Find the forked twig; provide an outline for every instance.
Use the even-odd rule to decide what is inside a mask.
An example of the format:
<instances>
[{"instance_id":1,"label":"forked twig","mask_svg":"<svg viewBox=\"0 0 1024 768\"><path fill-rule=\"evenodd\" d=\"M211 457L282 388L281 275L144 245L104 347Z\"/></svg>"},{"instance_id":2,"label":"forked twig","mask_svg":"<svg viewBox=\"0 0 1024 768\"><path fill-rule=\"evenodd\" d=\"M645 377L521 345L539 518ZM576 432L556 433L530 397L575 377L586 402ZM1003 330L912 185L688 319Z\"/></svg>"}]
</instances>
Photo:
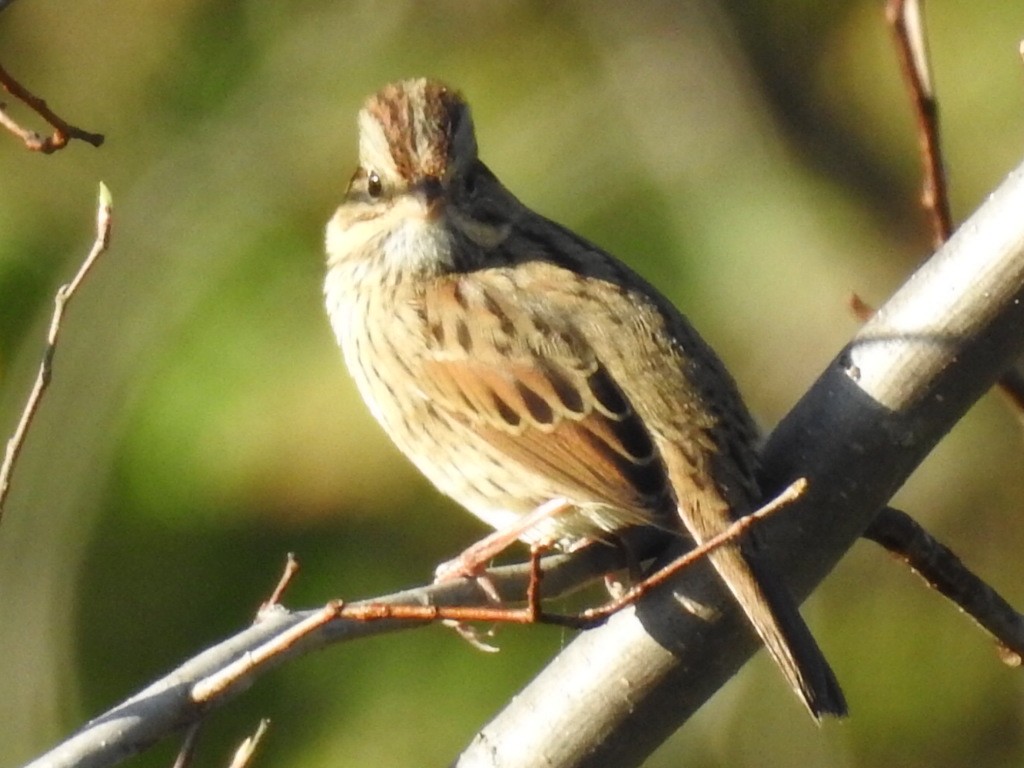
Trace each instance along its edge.
<instances>
[{"instance_id":1,"label":"forked twig","mask_svg":"<svg viewBox=\"0 0 1024 768\"><path fill-rule=\"evenodd\" d=\"M112 223L112 201L108 188L101 181L100 186L96 225L96 237L90 251L72 280L59 288L54 299L54 309L49 328L46 345L36 380L14 433L7 443L4 460L0 467L0 523L3 517L4 506L9 493L11 473L21 451L27 434L50 382L52 371L52 364L60 334L64 311L99 257L109 246Z\"/></svg>"},{"instance_id":2,"label":"forked twig","mask_svg":"<svg viewBox=\"0 0 1024 768\"><path fill-rule=\"evenodd\" d=\"M0 87L32 109L54 128L54 132L49 136L44 137L33 131L22 127L6 113L4 104L0 103L0 124L23 141L29 150L50 154L63 148L72 139L78 139L97 147L101 146L104 141L104 135L89 132L67 123L50 109L44 99L37 97L0 66Z\"/></svg>"}]
</instances>

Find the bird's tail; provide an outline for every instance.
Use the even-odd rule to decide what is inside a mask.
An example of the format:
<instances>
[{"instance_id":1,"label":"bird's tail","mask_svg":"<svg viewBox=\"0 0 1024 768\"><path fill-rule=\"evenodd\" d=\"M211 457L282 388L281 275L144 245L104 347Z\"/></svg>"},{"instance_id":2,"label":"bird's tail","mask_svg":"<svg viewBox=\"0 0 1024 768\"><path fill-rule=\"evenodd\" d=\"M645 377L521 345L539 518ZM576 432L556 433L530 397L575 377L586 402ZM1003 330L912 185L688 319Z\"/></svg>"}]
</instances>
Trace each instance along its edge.
<instances>
[{"instance_id":1,"label":"bird's tail","mask_svg":"<svg viewBox=\"0 0 1024 768\"><path fill-rule=\"evenodd\" d=\"M747 545L726 545L712 552L709 556L715 568L743 610L785 677L818 722L826 715L840 717L847 715L847 704L837 679L797 608L795 600L778 578L757 559L753 558Z\"/></svg>"}]
</instances>

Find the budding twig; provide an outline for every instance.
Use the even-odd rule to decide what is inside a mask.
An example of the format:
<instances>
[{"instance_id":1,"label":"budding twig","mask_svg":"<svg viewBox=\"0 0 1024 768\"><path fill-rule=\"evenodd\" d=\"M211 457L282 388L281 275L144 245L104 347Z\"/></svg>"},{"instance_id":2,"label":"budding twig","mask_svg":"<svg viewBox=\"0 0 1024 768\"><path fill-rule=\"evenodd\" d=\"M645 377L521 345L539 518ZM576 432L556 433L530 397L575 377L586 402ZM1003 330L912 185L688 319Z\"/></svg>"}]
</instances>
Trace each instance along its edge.
<instances>
[{"instance_id":1,"label":"budding twig","mask_svg":"<svg viewBox=\"0 0 1024 768\"><path fill-rule=\"evenodd\" d=\"M0 467L0 523L3 516L5 502L9 493L11 473L21 451L27 434L50 382L52 371L52 364L60 334L64 311L100 255L106 251L109 245L112 223L112 202L108 188L101 182L100 187L95 239L90 251L72 280L58 289L54 301L55 305L49 328L46 345L36 380L14 433L7 443L4 460Z\"/></svg>"}]
</instances>

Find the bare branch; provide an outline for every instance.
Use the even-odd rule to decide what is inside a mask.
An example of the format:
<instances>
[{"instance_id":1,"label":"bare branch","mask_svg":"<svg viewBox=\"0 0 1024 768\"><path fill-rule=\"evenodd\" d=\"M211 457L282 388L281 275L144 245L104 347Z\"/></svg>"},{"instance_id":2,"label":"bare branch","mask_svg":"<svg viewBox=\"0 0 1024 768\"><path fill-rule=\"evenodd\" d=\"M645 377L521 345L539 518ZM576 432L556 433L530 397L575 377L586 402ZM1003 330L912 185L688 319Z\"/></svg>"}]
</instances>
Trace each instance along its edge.
<instances>
[{"instance_id":1,"label":"bare branch","mask_svg":"<svg viewBox=\"0 0 1024 768\"><path fill-rule=\"evenodd\" d=\"M112 765L145 749L154 742L201 719L212 708L223 705L252 684L257 677L298 656L338 643L418 626L417 622L406 620L362 620L341 617L330 622L330 614L342 607L338 603L317 610L290 612L279 606L263 613L253 626L202 653L114 708L90 722L63 743L31 763L32 768L96 768ZM542 587L546 598L568 593L624 565L623 553L617 548L594 544L586 550L570 556L561 555L545 559L545 573ZM356 612L368 602L374 605L486 606L489 601L471 578L414 589L370 601L343 606ZM487 574L504 601L515 602L524 599L531 579L530 563L493 569Z\"/></svg>"},{"instance_id":2,"label":"bare branch","mask_svg":"<svg viewBox=\"0 0 1024 768\"><path fill-rule=\"evenodd\" d=\"M257 620L262 613L280 604L284 594L297 574L300 569L299 564L293 552L287 553L286 565L278 583L269 598L260 607L257 616Z\"/></svg>"},{"instance_id":3,"label":"bare branch","mask_svg":"<svg viewBox=\"0 0 1024 768\"><path fill-rule=\"evenodd\" d=\"M99 148L104 140L104 136L86 131L68 123L53 112L44 100L34 95L11 75L0 64L0 87L21 101L38 114L54 128L54 132L45 138L33 131L23 128L6 113L4 104L0 103L0 124L23 141L28 149L46 154L50 154L64 148L71 139L78 139Z\"/></svg>"},{"instance_id":4,"label":"bare branch","mask_svg":"<svg viewBox=\"0 0 1024 768\"><path fill-rule=\"evenodd\" d=\"M969 570L954 553L933 537L902 511L888 507L866 530L865 536L884 547L905 562L933 588L960 607L995 638L1003 650L1002 659L1012 666L1019 666L1024 655L1024 617L1014 609L991 587Z\"/></svg>"},{"instance_id":5,"label":"bare branch","mask_svg":"<svg viewBox=\"0 0 1024 768\"><path fill-rule=\"evenodd\" d=\"M750 528L795 502L807 489L807 479L799 478L784 489L781 493L757 510L737 520L725 530L686 552L616 598L599 607L585 610L575 616L561 616L541 615L541 620L547 623L554 623L578 629L590 629L607 620L611 615L636 602L680 573L698 562L715 549L737 540Z\"/></svg>"},{"instance_id":6,"label":"bare branch","mask_svg":"<svg viewBox=\"0 0 1024 768\"><path fill-rule=\"evenodd\" d=\"M190 695L192 700L198 704L205 704L215 698L221 697L230 689L238 686L243 680L247 686L257 672L264 668L275 666L277 657L282 657L295 648L296 644L312 635L323 627L341 616L342 602L336 601L328 604L323 608L306 617L297 624L274 636L266 642L246 653L221 670L197 683L192 689Z\"/></svg>"},{"instance_id":7,"label":"bare branch","mask_svg":"<svg viewBox=\"0 0 1024 768\"><path fill-rule=\"evenodd\" d=\"M433 604L412 604L393 601L366 601L349 607L336 600L265 643L193 687L191 697L198 703L206 703L243 681L248 685L261 668L275 662L276 657L289 651L298 643L330 622L342 618L365 622L387 620L411 621L420 623L437 621L456 622L488 622L521 624L544 623L579 629L591 628L602 623L615 613L640 600L680 572L694 565L715 549L735 541L753 526L792 503L806 490L806 481L799 479L760 509L736 521L724 531L690 550L608 603L575 615L546 614L541 608L539 593L542 576L537 566L539 558L531 558L526 595L526 607L517 609L503 605L451 606ZM484 590L487 599L494 599L488 590Z\"/></svg>"},{"instance_id":8,"label":"bare branch","mask_svg":"<svg viewBox=\"0 0 1024 768\"><path fill-rule=\"evenodd\" d=\"M109 245L112 223L112 203L109 191L102 182L100 187L96 226L96 237L90 251L72 280L58 289L54 301L55 306L50 325L45 349L36 380L14 433L7 443L4 460L0 467L0 524L2 521L5 501L9 493L11 473L21 451L29 429L49 384L52 371L52 362L57 348L64 312L66 308L100 255L106 251Z\"/></svg>"},{"instance_id":9,"label":"bare branch","mask_svg":"<svg viewBox=\"0 0 1024 768\"><path fill-rule=\"evenodd\" d=\"M923 18L918 0L887 0L886 17L893 30L902 69L910 94L918 124L919 144L925 173L921 202L932 219L935 247L939 246L949 238L953 230L940 138L938 106L932 82Z\"/></svg>"},{"instance_id":10,"label":"bare branch","mask_svg":"<svg viewBox=\"0 0 1024 768\"><path fill-rule=\"evenodd\" d=\"M887 0L886 17L892 29L910 99L916 114L924 180L922 202L931 219L936 247L948 240L953 231L948 185L946 179L940 134L937 95L933 85L923 17L919 0ZM998 381L999 389L1006 396L1020 419L1024 417L1024 362L1017 360ZM883 510L878 525L882 528L890 526L896 531L904 522L900 520L886 520L889 510ZM863 321L870 317L870 309L866 304L853 302L854 310ZM951 594L946 595L952 599L957 599ZM968 606L960 606L969 612Z\"/></svg>"}]
</instances>

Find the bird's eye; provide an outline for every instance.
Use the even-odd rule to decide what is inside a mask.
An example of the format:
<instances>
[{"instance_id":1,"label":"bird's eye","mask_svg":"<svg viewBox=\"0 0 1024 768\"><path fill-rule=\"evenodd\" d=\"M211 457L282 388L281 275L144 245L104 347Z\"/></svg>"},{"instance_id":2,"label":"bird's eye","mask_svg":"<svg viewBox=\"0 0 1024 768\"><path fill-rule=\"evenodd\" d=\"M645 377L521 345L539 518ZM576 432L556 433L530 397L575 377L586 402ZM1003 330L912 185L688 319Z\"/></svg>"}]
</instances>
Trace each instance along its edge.
<instances>
[{"instance_id":1,"label":"bird's eye","mask_svg":"<svg viewBox=\"0 0 1024 768\"><path fill-rule=\"evenodd\" d=\"M377 172L373 171L370 171L367 180L367 193L372 198L378 198L382 195L383 189L382 182Z\"/></svg>"}]
</instances>

